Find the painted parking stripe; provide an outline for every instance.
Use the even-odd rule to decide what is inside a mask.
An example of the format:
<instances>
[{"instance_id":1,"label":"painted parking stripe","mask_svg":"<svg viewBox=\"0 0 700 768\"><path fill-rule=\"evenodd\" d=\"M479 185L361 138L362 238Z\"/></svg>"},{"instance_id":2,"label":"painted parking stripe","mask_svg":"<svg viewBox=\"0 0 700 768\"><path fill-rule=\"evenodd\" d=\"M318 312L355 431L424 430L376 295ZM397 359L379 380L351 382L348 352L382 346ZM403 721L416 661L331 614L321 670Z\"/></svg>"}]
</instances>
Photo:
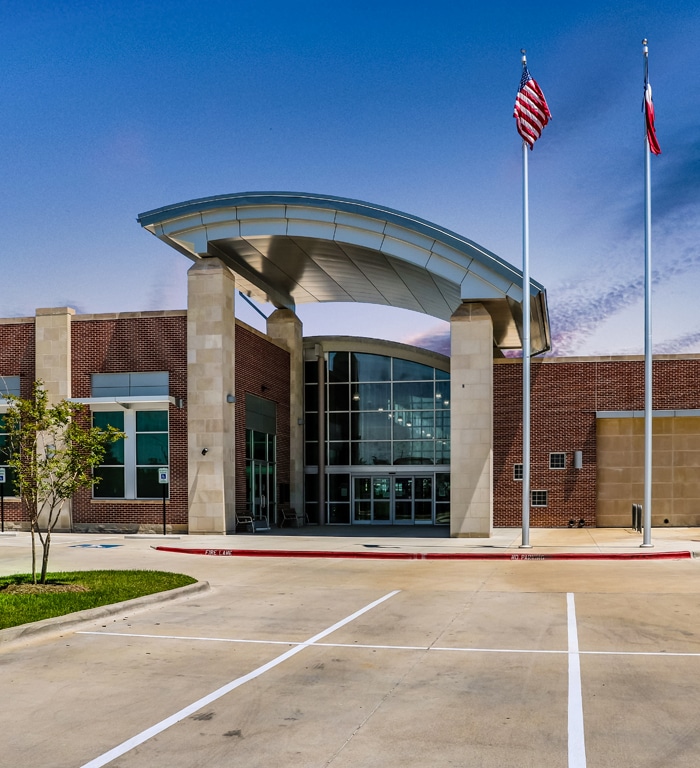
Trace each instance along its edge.
<instances>
[{"instance_id":1,"label":"painted parking stripe","mask_svg":"<svg viewBox=\"0 0 700 768\"><path fill-rule=\"evenodd\" d=\"M394 645L320 642L312 643L307 641L236 638L225 638L205 636L167 635L140 633L114 632L99 630L78 630L76 634L144 639L194 641L199 642L293 646L302 645L306 647L339 648L350 648L370 650L396 650L464 653L503 654L535 654L568 655L570 650L513 648L494 648L426 645L417 646L409 645ZM676 657L700 658L700 652L646 651L589 650L578 650L578 656L594 655L609 656Z\"/></svg>"},{"instance_id":2,"label":"painted parking stripe","mask_svg":"<svg viewBox=\"0 0 700 768\"><path fill-rule=\"evenodd\" d=\"M567 593L568 664L568 768L586 768L586 762L582 697L579 648L574 595L573 593Z\"/></svg>"},{"instance_id":3,"label":"painted parking stripe","mask_svg":"<svg viewBox=\"0 0 700 768\"><path fill-rule=\"evenodd\" d=\"M394 590L360 609L300 644L296 645L276 658L245 675L234 680L196 701L160 722L143 731L135 736L85 764L80 768L98 768L104 766L189 716L244 684L260 676L325 637L348 624L397 594L401 591Z\"/></svg>"}]
</instances>

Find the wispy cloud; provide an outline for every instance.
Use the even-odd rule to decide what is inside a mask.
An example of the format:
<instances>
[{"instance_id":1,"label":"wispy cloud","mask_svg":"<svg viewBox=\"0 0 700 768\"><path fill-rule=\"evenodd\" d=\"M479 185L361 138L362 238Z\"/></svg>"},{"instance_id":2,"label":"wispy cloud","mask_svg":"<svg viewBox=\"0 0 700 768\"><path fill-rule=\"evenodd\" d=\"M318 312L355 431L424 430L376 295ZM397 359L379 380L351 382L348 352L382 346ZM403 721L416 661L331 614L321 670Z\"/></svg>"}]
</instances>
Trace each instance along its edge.
<instances>
[{"instance_id":1,"label":"wispy cloud","mask_svg":"<svg viewBox=\"0 0 700 768\"><path fill-rule=\"evenodd\" d=\"M674 218L678 211L686 211L688 207L695 208L696 215L700 207L700 138L692 141L678 141L672 144L675 155L664 159L664 163L659 170L653 188L653 213L658 219L664 220L670 217Z\"/></svg>"},{"instance_id":2,"label":"wispy cloud","mask_svg":"<svg viewBox=\"0 0 700 768\"><path fill-rule=\"evenodd\" d=\"M183 308L187 306L187 298L186 294L187 286L186 270L190 266L189 262L182 260L171 265L162 274L158 270L153 276L148 290L147 309L152 311L175 308Z\"/></svg>"},{"instance_id":3,"label":"wispy cloud","mask_svg":"<svg viewBox=\"0 0 700 768\"><path fill-rule=\"evenodd\" d=\"M644 301L644 273L639 273L626 280L618 281L608 288L601 290L601 286L593 284L589 281L581 285L563 286L553 292L555 299L550 301L550 319L552 331L553 354L560 356L577 354L584 341L592 336L599 327L629 307ZM700 244L684 247L677 258L657 269L652 270L652 285L655 289L694 272L700 263ZM682 339L683 351L687 351L700 341L700 331L687 333L677 341L664 342L662 351L670 353L674 351L671 347Z\"/></svg>"},{"instance_id":4,"label":"wispy cloud","mask_svg":"<svg viewBox=\"0 0 700 768\"><path fill-rule=\"evenodd\" d=\"M579 281L571 281L549 288L549 311L552 336L552 349L550 355L567 356L580 354L583 346L603 325L621 314L629 308L644 303L644 273L638 269L633 275L623 270L622 276L614 277L611 273L612 284L606 286L596 274ZM686 245L678 251L673 244L678 256L652 271L652 285L655 290L675 282L687 281L690 275L694 280L700 266L700 240ZM693 329L655 345L655 351L669 354L697 351L700 346L700 317L697 330ZM438 327L425 333L406 340L409 343L445 354L450 355L450 329ZM604 349L600 353L622 352L622 349ZM676 236L671 232L668 237L672 239Z\"/></svg>"},{"instance_id":5,"label":"wispy cloud","mask_svg":"<svg viewBox=\"0 0 700 768\"><path fill-rule=\"evenodd\" d=\"M83 300L78 301L74 299L69 298L65 298L59 301L54 305L57 307L67 307L71 308L75 310L76 314L84 314L88 312L85 304Z\"/></svg>"},{"instance_id":6,"label":"wispy cloud","mask_svg":"<svg viewBox=\"0 0 700 768\"><path fill-rule=\"evenodd\" d=\"M700 330L681 335L673 339L664 341L662 345L655 346L654 351L658 353L673 354L677 354L693 352L697 352L700 345Z\"/></svg>"},{"instance_id":7,"label":"wispy cloud","mask_svg":"<svg viewBox=\"0 0 700 768\"><path fill-rule=\"evenodd\" d=\"M450 329L448 325L447 327L437 327L426 332L406 339L405 343L413 345L422 348L431 350L447 356L450 356Z\"/></svg>"}]
</instances>

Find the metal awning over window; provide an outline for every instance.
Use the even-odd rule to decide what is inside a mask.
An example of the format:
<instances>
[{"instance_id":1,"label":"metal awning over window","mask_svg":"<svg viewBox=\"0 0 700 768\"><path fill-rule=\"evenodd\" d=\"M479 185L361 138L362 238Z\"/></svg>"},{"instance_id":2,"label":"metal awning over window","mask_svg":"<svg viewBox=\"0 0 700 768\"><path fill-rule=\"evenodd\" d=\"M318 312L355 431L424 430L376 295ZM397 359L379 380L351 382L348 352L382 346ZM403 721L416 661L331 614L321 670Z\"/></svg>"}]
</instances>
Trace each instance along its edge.
<instances>
[{"instance_id":1,"label":"metal awning over window","mask_svg":"<svg viewBox=\"0 0 700 768\"><path fill-rule=\"evenodd\" d=\"M164 395L146 396L143 395L139 396L125 396L103 397L81 398L68 398L69 401L89 406L92 411L108 411L116 408L120 408L124 410L161 410L170 406L182 407L182 399Z\"/></svg>"}]
</instances>

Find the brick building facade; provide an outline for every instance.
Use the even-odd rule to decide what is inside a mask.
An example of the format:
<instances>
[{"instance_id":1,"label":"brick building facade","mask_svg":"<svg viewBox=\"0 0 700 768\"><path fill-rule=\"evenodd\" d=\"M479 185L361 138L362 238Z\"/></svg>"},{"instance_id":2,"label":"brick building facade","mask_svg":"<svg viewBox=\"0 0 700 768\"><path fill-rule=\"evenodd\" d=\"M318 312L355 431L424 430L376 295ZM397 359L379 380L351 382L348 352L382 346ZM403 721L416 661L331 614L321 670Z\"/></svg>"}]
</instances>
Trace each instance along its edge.
<instances>
[{"instance_id":1,"label":"brick building facade","mask_svg":"<svg viewBox=\"0 0 700 768\"><path fill-rule=\"evenodd\" d=\"M91 398L91 375L95 373L168 372L169 394L176 402L168 407L170 483L166 511L168 529L186 532L188 527L187 428L187 319L185 311L76 315L71 320L71 397L78 400ZM237 445L245 445L245 405L247 392L272 401L277 405L277 484L289 486L289 353L259 332L241 323L236 323L236 346L242 362L236 367L236 397L235 410ZM162 500L123 500L94 498L90 490L83 490L72 500L71 527L76 531L130 531L158 529L162 524ZM22 397L29 396L35 376L35 318L20 318L0 321L0 376L20 376ZM236 503L244 509L246 504L246 454L241 450L236 457ZM4 506L6 526L27 528L27 520L17 499L7 497Z\"/></svg>"},{"instance_id":2,"label":"brick building facade","mask_svg":"<svg viewBox=\"0 0 700 768\"><path fill-rule=\"evenodd\" d=\"M582 520L588 525L601 524L601 499L606 481L599 455L599 429L604 416L627 416L630 427L636 422L637 442L631 455L637 475L629 490L629 498L619 497L619 524L630 525L632 503L641 503L641 462L640 431L644 408L644 358L540 358L531 362L531 489L548 491L548 506L531 508L532 526L558 527ZM518 359L501 359L494 363L494 525L518 527L521 519L522 484L514 478L514 466L522 461L522 367ZM653 410L667 416L670 423L677 421L681 412L700 425L700 356L695 356L659 356L653 363ZM663 447L661 418L655 418L654 452ZM565 453L565 467L550 469L550 454ZM687 511L673 522L677 524L691 524ZM616 456L614 470L618 472L625 461L625 456ZM582 464L579 469L574 466L575 451L581 451ZM686 433L685 446L694 450L695 440ZM671 520L668 514L659 515L658 525ZM700 497L694 518L700 521ZM691 467L694 459L688 456Z\"/></svg>"},{"instance_id":3,"label":"brick building facade","mask_svg":"<svg viewBox=\"0 0 700 768\"><path fill-rule=\"evenodd\" d=\"M531 525L556 528L582 522L586 525L625 525L628 506L640 500L639 422L644 409L644 362L641 358L542 358L533 360L531 379L531 489L546 495L546 505L531 507ZM166 516L172 529L186 532L188 527L187 312L173 311L73 316L70 322L70 389L72 398L82 400L91 398L91 375L157 371L168 373L170 403L168 407L170 482ZM655 452L659 450L654 482L658 492L658 514L654 524L697 524L700 519L700 449L700 356L661 356L654 360L654 410L663 418L655 419ZM267 400L276 405L276 498L288 498L293 447L290 441L290 354L283 344L238 321L235 332L235 501L237 509L246 509L249 491L246 475L246 395ZM522 459L522 371L519 359L497 359L493 367L493 525L517 528L521 521L522 489L517 468ZM72 501L71 526L76 531L157 529L162 521L162 502L157 499L98 499L85 490ZM20 378L22 396L27 396L37 375L35 360L35 317L0 320L0 375ZM27 526L18 500L5 498L5 519L7 527Z\"/></svg>"}]
</instances>

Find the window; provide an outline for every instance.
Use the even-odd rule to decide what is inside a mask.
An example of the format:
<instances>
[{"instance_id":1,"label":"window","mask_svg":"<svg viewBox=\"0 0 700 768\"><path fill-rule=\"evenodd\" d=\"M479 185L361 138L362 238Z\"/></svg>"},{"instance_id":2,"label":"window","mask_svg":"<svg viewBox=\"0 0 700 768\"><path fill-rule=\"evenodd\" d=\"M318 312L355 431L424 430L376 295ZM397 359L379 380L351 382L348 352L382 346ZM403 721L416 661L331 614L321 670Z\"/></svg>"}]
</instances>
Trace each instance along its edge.
<instances>
[{"instance_id":1,"label":"window","mask_svg":"<svg viewBox=\"0 0 700 768\"><path fill-rule=\"evenodd\" d=\"M16 495L16 491L14 483L14 470L7 465L10 455L8 436L5 430L4 416L0 414L0 467L5 470L5 482L2 490L4 496L12 496Z\"/></svg>"},{"instance_id":2,"label":"window","mask_svg":"<svg viewBox=\"0 0 700 768\"><path fill-rule=\"evenodd\" d=\"M158 468L168 466L169 451L168 410L121 410L117 411L93 411L93 425L104 428L109 425L121 430L127 437L109 445L102 463L94 472L101 480L93 489L94 498L150 499L162 497L162 486L158 480Z\"/></svg>"},{"instance_id":3,"label":"window","mask_svg":"<svg viewBox=\"0 0 700 768\"><path fill-rule=\"evenodd\" d=\"M116 373L112 374L100 373L92 374L91 389L92 397L116 397L123 396L127 397L169 395L169 372L141 372L139 373Z\"/></svg>"},{"instance_id":4,"label":"window","mask_svg":"<svg viewBox=\"0 0 700 768\"><path fill-rule=\"evenodd\" d=\"M306 382L305 417L306 466L317 466L321 449L325 451L327 466L368 465L450 465L450 373L412 361L369 353L340 351L328 353L324 389L325 415L325 446L318 446L318 367L316 363L306 363L305 372L312 377L312 382Z\"/></svg>"},{"instance_id":5,"label":"window","mask_svg":"<svg viewBox=\"0 0 700 768\"><path fill-rule=\"evenodd\" d=\"M533 490L531 493L531 507L547 507L548 497L548 491L544 490Z\"/></svg>"},{"instance_id":6,"label":"window","mask_svg":"<svg viewBox=\"0 0 700 768\"><path fill-rule=\"evenodd\" d=\"M549 469L566 469L566 453L562 452L556 453L549 453Z\"/></svg>"},{"instance_id":7,"label":"window","mask_svg":"<svg viewBox=\"0 0 700 768\"><path fill-rule=\"evenodd\" d=\"M513 465L513 481L523 481L523 463L517 463Z\"/></svg>"},{"instance_id":8,"label":"window","mask_svg":"<svg viewBox=\"0 0 700 768\"><path fill-rule=\"evenodd\" d=\"M95 476L101 479L93 488L93 498L141 499L162 498L163 486L158 480L158 469L169 465L169 430L167 405L164 401L169 392L169 372L157 372L93 373L91 377L91 396L95 399L129 398L129 403L118 410L113 402L92 402L94 426L105 427L112 426L125 433L126 437L108 446L102 463L95 471Z\"/></svg>"},{"instance_id":9,"label":"window","mask_svg":"<svg viewBox=\"0 0 700 768\"><path fill-rule=\"evenodd\" d=\"M20 396L20 376L0 376L0 398L4 398L8 395Z\"/></svg>"}]
</instances>

